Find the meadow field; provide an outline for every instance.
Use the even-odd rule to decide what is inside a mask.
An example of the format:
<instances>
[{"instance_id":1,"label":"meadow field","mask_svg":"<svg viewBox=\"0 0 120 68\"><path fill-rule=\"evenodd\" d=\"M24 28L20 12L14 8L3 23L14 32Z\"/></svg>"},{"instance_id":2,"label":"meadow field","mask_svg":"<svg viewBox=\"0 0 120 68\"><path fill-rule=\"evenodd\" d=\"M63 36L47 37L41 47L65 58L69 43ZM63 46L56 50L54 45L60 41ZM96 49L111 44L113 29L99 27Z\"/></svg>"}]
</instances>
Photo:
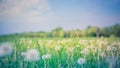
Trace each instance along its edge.
<instances>
[{"instance_id":1,"label":"meadow field","mask_svg":"<svg viewBox=\"0 0 120 68\"><path fill-rule=\"evenodd\" d=\"M103 37L99 38L88 37L82 38L83 37L77 38L39 38L33 37L35 38L27 37L1 37L0 40L0 68L120 68L120 39L118 38L107 38Z\"/></svg>"}]
</instances>

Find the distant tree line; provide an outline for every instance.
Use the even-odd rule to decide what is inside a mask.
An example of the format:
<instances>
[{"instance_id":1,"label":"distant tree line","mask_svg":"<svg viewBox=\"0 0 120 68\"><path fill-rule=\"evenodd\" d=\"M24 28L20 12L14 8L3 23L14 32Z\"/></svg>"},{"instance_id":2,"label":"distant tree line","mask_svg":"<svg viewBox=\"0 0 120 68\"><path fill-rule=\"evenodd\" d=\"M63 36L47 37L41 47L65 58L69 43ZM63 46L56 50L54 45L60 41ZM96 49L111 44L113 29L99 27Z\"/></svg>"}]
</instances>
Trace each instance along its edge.
<instances>
[{"instance_id":1,"label":"distant tree line","mask_svg":"<svg viewBox=\"0 0 120 68\"><path fill-rule=\"evenodd\" d=\"M31 37L59 37L63 38L72 37L102 37L100 36L108 37L115 36L116 37L120 37L120 24L115 24L115 25L107 27L101 28L94 26L89 26L85 29L81 30L80 29L72 30L65 30L61 27L56 27L58 28L54 29L50 32L34 32L26 33L18 34L12 35L14 36L18 36L22 37L20 36Z\"/></svg>"}]
</instances>

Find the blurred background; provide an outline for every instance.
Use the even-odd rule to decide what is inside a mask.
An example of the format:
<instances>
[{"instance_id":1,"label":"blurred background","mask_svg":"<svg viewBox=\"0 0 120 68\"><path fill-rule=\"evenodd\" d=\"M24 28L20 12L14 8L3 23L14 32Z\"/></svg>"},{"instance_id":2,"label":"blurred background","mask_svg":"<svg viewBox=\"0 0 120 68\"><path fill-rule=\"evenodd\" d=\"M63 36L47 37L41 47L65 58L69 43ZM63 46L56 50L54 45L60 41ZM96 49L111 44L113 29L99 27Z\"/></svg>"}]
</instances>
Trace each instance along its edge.
<instances>
[{"instance_id":1,"label":"blurred background","mask_svg":"<svg viewBox=\"0 0 120 68\"><path fill-rule=\"evenodd\" d=\"M107 37L120 37L120 1L118 0L0 0L0 35L3 36L11 36L9 35L16 36L20 36L39 37L98 37L102 36Z\"/></svg>"}]
</instances>

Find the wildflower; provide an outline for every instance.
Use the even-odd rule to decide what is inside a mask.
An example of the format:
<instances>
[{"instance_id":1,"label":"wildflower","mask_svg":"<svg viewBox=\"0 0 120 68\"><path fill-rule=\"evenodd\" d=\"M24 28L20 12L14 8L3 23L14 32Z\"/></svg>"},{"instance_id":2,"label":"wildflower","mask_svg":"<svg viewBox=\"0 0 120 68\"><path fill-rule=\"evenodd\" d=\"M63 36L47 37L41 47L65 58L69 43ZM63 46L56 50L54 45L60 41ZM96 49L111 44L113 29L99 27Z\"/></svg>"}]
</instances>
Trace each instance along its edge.
<instances>
[{"instance_id":1,"label":"wildflower","mask_svg":"<svg viewBox=\"0 0 120 68\"><path fill-rule=\"evenodd\" d=\"M82 54L88 55L89 54L89 50L85 49L81 51L81 55Z\"/></svg>"},{"instance_id":2,"label":"wildflower","mask_svg":"<svg viewBox=\"0 0 120 68\"><path fill-rule=\"evenodd\" d=\"M102 57L106 57L106 53L104 52L103 52L99 55Z\"/></svg>"},{"instance_id":3,"label":"wildflower","mask_svg":"<svg viewBox=\"0 0 120 68\"><path fill-rule=\"evenodd\" d=\"M69 52L73 52L74 51L74 47L68 47L67 50Z\"/></svg>"},{"instance_id":4,"label":"wildflower","mask_svg":"<svg viewBox=\"0 0 120 68\"><path fill-rule=\"evenodd\" d=\"M45 60L46 59L46 55L42 55L42 59Z\"/></svg>"},{"instance_id":5,"label":"wildflower","mask_svg":"<svg viewBox=\"0 0 120 68\"><path fill-rule=\"evenodd\" d=\"M106 59L107 62L112 63L116 63L117 59L117 57L113 56L108 56Z\"/></svg>"},{"instance_id":6,"label":"wildflower","mask_svg":"<svg viewBox=\"0 0 120 68\"><path fill-rule=\"evenodd\" d=\"M90 40L89 43L92 44L96 41L93 40Z\"/></svg>"},{"instance_id":7,"label":"wildflower","mask_svg":"<svg viewBox=\"0 0 120 68\"><path fill-rule=\"evenodd\" d=\"M83 58L79 58L77 62L79 62L77 63L81 65L85 63L85 59Z\"/></svg>"},{"instance_id":8,"label":"wildflower","mask_svg":"<svg viewBox=\"0 0 120 68\"><path fill-rule=\"evenodd\" d=\"M112 47L112 50L116 51L118 49L116 47Z\"/></svg>"},{"instance_id":9,"label":"wildflower","mask_svg":"<svg viewBox=\"0 0 120 68\"><path fill-rule=\"evenodd\" d=\"M46 58L48 59L51 58L51 54L46 54Z\"/></svg>"},{"instance_id":10,"label":"wildflower","mask_svg":"<svg viewBox=\"0 0 120 68\"><path fill-rule=\"evenodd\" d=\"M98 49L94 47L93 46L93 49L96 53ZM99 50L100 52L100 49Z\"/></svg>"},{"instance_id":11,"label":"wildflower","mask_svg":"<svg viewBox=\"0 0 120 68\"><path fill-rule=\"evenodd\" d=\"M104 41L100 41L99 44L100 46L105 45L105 42Z\"/></svg>"},{"instance_id":12,"label":"wildflower","mask_svg":"<svg viewBox=\"0 0 120 68\"><path fill-rule=\"evenodd\" d=\"M56 46L55 49L56 51L60 50L61 47L60 46Z\"/></svg>"},{"instance_id":13,"label":"wildflower","mask_svg":"<svg viewBox=\"0 0 120 68\"><path fill-rule=\"evenodd\" d=\"M3 43L2 45L1 43L0 50L0 57L1 57L11 54L13 50L12 44L10 43Z\"/></svg>"},{"instance_id":14,"label":"wildflower","mask_svg":"<svg viewBox=\"0 0 120 68\"><path fill-rule=\"evenodd\" d=\"M79 42L80 44L87 45L88 41L86 40L80 40Z\"/></svg>"},{"instance_id":15,"label":"wildflower","mask_svg":"<svg viewBox=\"0 0 120 68\"><path fill-rule=\"evenodd\" d=\"M107 51L111 51L112 49L112 47L111 46L107 46Z\"/></svg>"},{"instance_id":16,"label":"wildflower","mask_svg":"<svg viewBox=\"0 0 120 68\"><path fill-rule=\"evenodd\" d=\"M115 68L116 63L117 61L117 57L113 56L108 56L106 59L106 60L109 64L109 68Z\"/></svg>"},{"instance_id":17,"label":"wildflower","mask_svg":"<svg viewBox=\"0 0 120 68\"><path fill-rule=\"evenodd\" d=\"M25 57L25 54L27 53L23 52L22 51L21 56Z\"/></svg>"},{"instance_id":18,"label":"wildflower","mask_svg":"<svg viewBox=\"0 0 120 68\"><path fill-rule=\"evenodd\" d=\"M28 50L25 54L25 59L28 61L35 61L39 60L39 52L38 51L34 49L32 49Z\"/></svg>"},{"instance_id":19,"label":"wildflower","mask_svg":"<svg viewBox=\"0 0 120 68\"><path fill-rule=\"evenodd\" d=\"M42 58L43 60L51 58L51 54L46 54L42 56Z\"/></svg>"}]
</instances>

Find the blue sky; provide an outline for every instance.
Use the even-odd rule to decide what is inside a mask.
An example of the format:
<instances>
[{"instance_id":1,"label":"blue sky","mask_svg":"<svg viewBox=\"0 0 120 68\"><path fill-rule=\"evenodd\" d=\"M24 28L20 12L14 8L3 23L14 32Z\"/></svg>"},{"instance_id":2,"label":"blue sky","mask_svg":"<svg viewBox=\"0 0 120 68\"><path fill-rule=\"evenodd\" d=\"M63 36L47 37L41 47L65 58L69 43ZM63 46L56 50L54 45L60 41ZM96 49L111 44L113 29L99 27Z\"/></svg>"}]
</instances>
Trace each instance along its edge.
<instances>
[{"instance_id":1,"label":"blue sky","mask_svg":"<svg viewBox=\"0 0 120 68\"><path fill-rule=\"evenodd\" d=\"M0 35L15 33L27 32L36 31L49 31L59 26L64 28L66 30L79 29L83 29L90 25L92 26L96 26L101 27L109 26L113 25L117 23L120 24L120 1L118 0L0 0Z\"/></svg>"}]
</instances>

